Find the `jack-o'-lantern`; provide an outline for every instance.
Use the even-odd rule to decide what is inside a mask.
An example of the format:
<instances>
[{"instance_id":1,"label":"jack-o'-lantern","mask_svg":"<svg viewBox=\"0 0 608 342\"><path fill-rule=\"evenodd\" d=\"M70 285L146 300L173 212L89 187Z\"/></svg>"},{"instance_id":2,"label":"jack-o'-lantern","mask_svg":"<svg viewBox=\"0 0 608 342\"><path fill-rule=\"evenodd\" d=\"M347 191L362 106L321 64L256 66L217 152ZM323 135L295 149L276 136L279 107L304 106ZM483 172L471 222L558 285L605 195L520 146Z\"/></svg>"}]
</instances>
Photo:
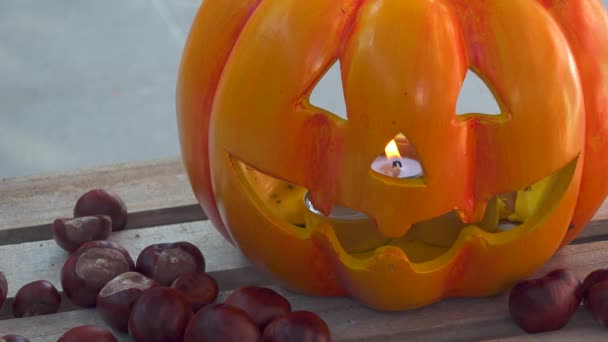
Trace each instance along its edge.
<instances>
[{"instance_id":1,"label":"jack-o'-lantern","mask_svg":"<svg viewBox=\"0 0 608 342\"><path fill-rule=\"evenodd\" d=\"M184 52L178 81L177 108L183 159L198 200L216 228L256 266L274 276L290 289L310 294L351 296L371 307L384 310L399 310L423 306L446 297L494 295L535 271L585 226L608 192L607 124L608 92L608 20L600 0L537 1L529 0L205 0L195 19ZM477 113L456 116L455 107L466 72L472 70L490 87L502 113L494 116ZM347 115L346 120L310 103L309 94L331 65L340 61ZM415 171L401 177L404 161Z\"/></svg>"}]
</instances>

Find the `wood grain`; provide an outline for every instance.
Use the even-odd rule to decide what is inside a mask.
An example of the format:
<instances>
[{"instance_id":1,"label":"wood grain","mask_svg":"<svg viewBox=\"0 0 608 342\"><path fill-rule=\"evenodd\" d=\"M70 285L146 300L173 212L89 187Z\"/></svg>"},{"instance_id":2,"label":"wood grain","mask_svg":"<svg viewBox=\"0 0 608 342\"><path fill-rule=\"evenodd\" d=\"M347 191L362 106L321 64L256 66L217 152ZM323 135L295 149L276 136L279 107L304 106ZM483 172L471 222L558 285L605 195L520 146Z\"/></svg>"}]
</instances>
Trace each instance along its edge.
<instances>
[{"instance_id":1,"label":"wood grain","mask_svg":"<svg viewBox=\"0 0 608 342\"><path fill-rule=\"evenodd\" d=\"M112 332L119 342L124 342L131 341L128 335L123 333L119 333L109 328L101 319L93 309L65 312L49 315L0 321L0 336L8 334L14 334L23 336L27 338L32 342L56 342L58 338L70 329L82 325L97 325L106 328Z\"/></svg>"},{"instance_id":2,"label":"wood grain","mask_svg":"<svg viewBox=\"0 0 608 342\"><path fill-rule=\"evenodd\" d=\"M52 175L12 178L0 180L0 244L10 244L31 241L51 239L50 225L57 217L71 217L74 204L81 195L93 188L105 188L113 190L126 202L129 212L128 229L171 224L205 219L205 215L196 202L180 159L167 159L155 161L115 165L106 167Z\"/></svg>"},{"instance_id":3,"label":"wood grain","mask_svg":"<svg viewBox=\"0 0 608 342\"><path fill-rule=\"evenodd\" d=\"M279 292L287 296L295 310L311 310L320 315L329 325L336 341L397 341L405 339L415 341L463 341L520 336L531 339L515 326L509 317L506 302L506 295L489 298L451 299L417 310L395 313L378 312L366 308L350 299L314 297L301 295L273 286ZM188 236L204 249L208 251L210 270L215 277L221 269L224 274L224 283L231 282L235 287L251 283L251 279L244 279L240 277L242 270L247 268L248 264L239 257L235 250L226 244L217 233L210 234L189 225L166 227L166 232L159 232L155 238L165 239L175 230L179 236ZM33 337L32 341L46 341L43 336L58 334L68 327L93 322L100 322L87 310L78 310L49 316L0 321L0 333L25 331ZM559 267L565 267L573 270L581 279L593 270L604 266L608 257L608 242L596 242L588 244L568 246L556 255L538 274L543 274L549 270ZM570 329L590 331L597 330L596 324L581 307L571 324L558 333L570 336ZM130 234L139 234L135 231L121 232L121 240L130 251L140 250L147 242ZM222 288L227 291L220 296L219 301L223 300L231 289ZM0 257L5 257L6 247L0 248ZM260 275L260 284L267 283L264 276ZM16 269L8 278L19 276ZM43 245L43 250L55 247ZM548 338L558 332L547 333ZM48 251L47 255L57 255ZM154 231L148 228L145 233ZM30 274L31 280L36 277ZM534 335L540 337L546 334Z\"/></svg>"},{"instance_id":4,"label":"wood grain","mask_svg":"<svg viewBox=\"0 0 608 342\"><path fill-rule=\"evenodd\" d=\"M349 299L329 299L295 295L280 289L279 292L286 294L295 308L302 308L316 312L327 321L337 341L469 341L503 337L528 336L515 325L509 317L506 294L490 298L475 298L446 300L424 308L407 312L389 313L372 311ZM583 245L567 246L549 262L534 277L542 275L556 268L563 267L573 270L581 280L593 270L605 266L608 259L608 242L596 242ZM585 329L589 331L598 331L598 326L585 311L584 307L581 307L569 325L559 332L564 333L572 329ZM541 338L554 336L557 332L534 335Z\"/></svg>"},{"instance_id":5,"label":"wood grain","mask_svg":"<svg viewBox=\"0 0 608 342\"><path fill-rule=\"evenodd\" d=\"M165 242L188 241L199 247L204 254L207 266L206 270L215 277L222 288L229 289L239 285L243 282L258 283L269 283L268 279L252 269L248 261L233 247L226 242L213 228L208 220L191 223L171 225L145 229L128 230L114 233L109 239L117 242L126 248L135 262L141 250L151 244ZM0 269L5 275L9 284L8 298L13 297L20 287L32 281L43 279L48 280L61 290L61 286L59 278L62 266L69 253L59 248L53 240L45 241L31 242L14 245L0 246Z\"/></svg>"},{"instance_id":6,"label":"wood grain","mask_svg":"<svg viewBox=\"0 0 608 342\"><path fill-rule=\"evenodd\" d=\"M202 220L207 218L197 203L180 159L174 158L154 161L113 165L105 167L51 175L13 178L0 180L0 245L14 244L31 241L47 240L52 238L50 225L55 218L71 216L74 204L80 195L93 188L108 188L120 195L128 205L129 213L127 229L143 228ZM608 199L598 211L593 220L574 243L580 243L608 239L608 223Z\"/></svg>"},{"instance_id":7,"label":"wood grain","mask_svg":"<svg viewBox=\"0 0 608 342\"><path fill-rule=\"evenodd\" d=\"M124 245L135 260L143 248L154 243L187 240L199 246L205 255L209 272L218 280L222 293L219 299L225 298L231 290L246 284L268 285L287 296L294 308L315 311L328 322L336 341L463 341L493 339L509 341L552 340L564 341L589 340L608 340L608 332L599 328L582 307L568 326L560 331L535 335L526 335L513 324L508 314L505 295L490 298L460 299L446 300L422 309L397 313L375 312L350 299L312 297L295 294L278 287L273 280L251 267L235 248L226 243L205 218L194 198L180 160L173 159L152 162L120 165L59 175L6 179L0 181L0 270L6 274L9 282L9 297L13 297L19 287L31 281L42 279L49 280L60 289L59 274L67 254L51 240L49 223L57 217L71 216L72 206L80 195L90 189L99 187L112 189L125 199L130 211L128 230L114 233L110 239ZM606 267L608 259L608 241L590 242L600 240L608 240L608 202L605 202L588 227L574 243L559 252L538 275L558 267L573 269L581 279L594 269ZM59 314L19 319L9 319L11 298L0 311L0 336L9 333L23 334L33 341L54 341L69 328L84 324L103 324L93 310L82 310L65 301ZM127 335L117 335L120 341L128 341Z\"/></svg>"}]
</instances>

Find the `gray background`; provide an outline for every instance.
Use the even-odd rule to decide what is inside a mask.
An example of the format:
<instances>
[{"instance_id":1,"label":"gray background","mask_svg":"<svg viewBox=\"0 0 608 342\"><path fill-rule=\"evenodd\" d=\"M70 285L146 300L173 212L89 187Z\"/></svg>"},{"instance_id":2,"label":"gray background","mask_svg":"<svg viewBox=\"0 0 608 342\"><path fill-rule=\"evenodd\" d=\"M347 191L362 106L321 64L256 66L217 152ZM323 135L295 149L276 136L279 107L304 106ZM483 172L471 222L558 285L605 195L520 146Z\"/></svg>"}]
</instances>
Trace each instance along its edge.
<instances>
[{"instance_id":1,"label":"gray background","mask_svg":"<svg viewBox=\"0 0 608 342\"><path fill-rule=\"evenodd\" d=\"M193 17L200 4L201 0L51 0L0 0L0 178L70 170L113 163L179 156L179 150L174 105L176 75L182 48ZM313 92L310 102L340 114L345 112L337 68L332 68ZM457 112L498 112L495 102L480 81L473 78L473 82L466 81Z\"/></svg>"}]
</instances>

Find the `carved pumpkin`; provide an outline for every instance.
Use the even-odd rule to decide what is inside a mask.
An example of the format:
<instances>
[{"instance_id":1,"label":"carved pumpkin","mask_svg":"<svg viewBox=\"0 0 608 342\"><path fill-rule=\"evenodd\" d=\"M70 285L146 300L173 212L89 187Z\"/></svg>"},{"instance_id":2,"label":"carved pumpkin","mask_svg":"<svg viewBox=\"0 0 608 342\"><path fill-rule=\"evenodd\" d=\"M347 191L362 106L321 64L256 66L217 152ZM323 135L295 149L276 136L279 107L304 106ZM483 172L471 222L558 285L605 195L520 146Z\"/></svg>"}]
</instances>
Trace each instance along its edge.
<instances>
[{"instance_id":1,"label":"carved pumpkin","mask_svg":"<svg viewBox=\"0 0 608 342\"><path fill-rule=\"evenodd\" d=\"M399 310L419 307L447 297L494 295L535 271L585 226L608 192L607 121L608 20L600 0L539 1L525 0L332 0L206 0L195 18L183 56L177 88L177 109L183 160L196 195L214 226L255 265L273 275L289 288L309 294L351 296L371 307L384 310ZM404 133L425 174L416 178L393 178L370 170L370 164L397 133ZM455 115L455 106L466 72L473 69L489 86L502 110L498 117L479 114ZM309 94L330 66L339 59L347 111L347 121L309 103ZM370 220L366 227L323 220L338 207L362 213ZM518 224L515 228L502 230L498 223L504 219ZM312 216L304 197L319 211Z\"/></svg>"}]
</instances>

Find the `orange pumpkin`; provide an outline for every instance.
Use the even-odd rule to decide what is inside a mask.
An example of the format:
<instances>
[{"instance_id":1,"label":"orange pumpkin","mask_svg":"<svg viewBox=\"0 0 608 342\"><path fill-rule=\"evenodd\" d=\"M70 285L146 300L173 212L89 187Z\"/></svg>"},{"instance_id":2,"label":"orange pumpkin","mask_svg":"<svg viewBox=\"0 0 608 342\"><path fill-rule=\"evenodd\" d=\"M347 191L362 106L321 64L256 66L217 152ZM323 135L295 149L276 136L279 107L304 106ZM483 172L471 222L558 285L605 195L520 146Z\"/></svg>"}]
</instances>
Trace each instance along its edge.
<instances>
[{"instance_id":1,"label":"orange pumpkin","mask_svg":"<svg viewBox=\"0 0 608 342\"><path fill-rule=\"evenodd\" d=\"M267 271L291 289L311 294L352 296L371 307L384 310L400 310L419 307L447 297L494 295L535 271L583 229L608 193L607 154L608 18L599 0L332 0L206 0L195 18L183 55L177 90L177 111L183 159L196 196L213 224L259 269ZM397 133L405 133L425 173L422 177L397 179L370 170L370 164ZM474 113L456 117L455 105L468 69L475 71L493 92L502 110L498 117ZM309 94L331 65L340 60L348 120L309 104ZM337 224L328 217L337 206L365 214L370 221L361 226L349 222ZM519 223L514 229L499 229L501 219ZM305 195L318 211L314 216L305 202Z\"/></svg>"}]
</instances>

